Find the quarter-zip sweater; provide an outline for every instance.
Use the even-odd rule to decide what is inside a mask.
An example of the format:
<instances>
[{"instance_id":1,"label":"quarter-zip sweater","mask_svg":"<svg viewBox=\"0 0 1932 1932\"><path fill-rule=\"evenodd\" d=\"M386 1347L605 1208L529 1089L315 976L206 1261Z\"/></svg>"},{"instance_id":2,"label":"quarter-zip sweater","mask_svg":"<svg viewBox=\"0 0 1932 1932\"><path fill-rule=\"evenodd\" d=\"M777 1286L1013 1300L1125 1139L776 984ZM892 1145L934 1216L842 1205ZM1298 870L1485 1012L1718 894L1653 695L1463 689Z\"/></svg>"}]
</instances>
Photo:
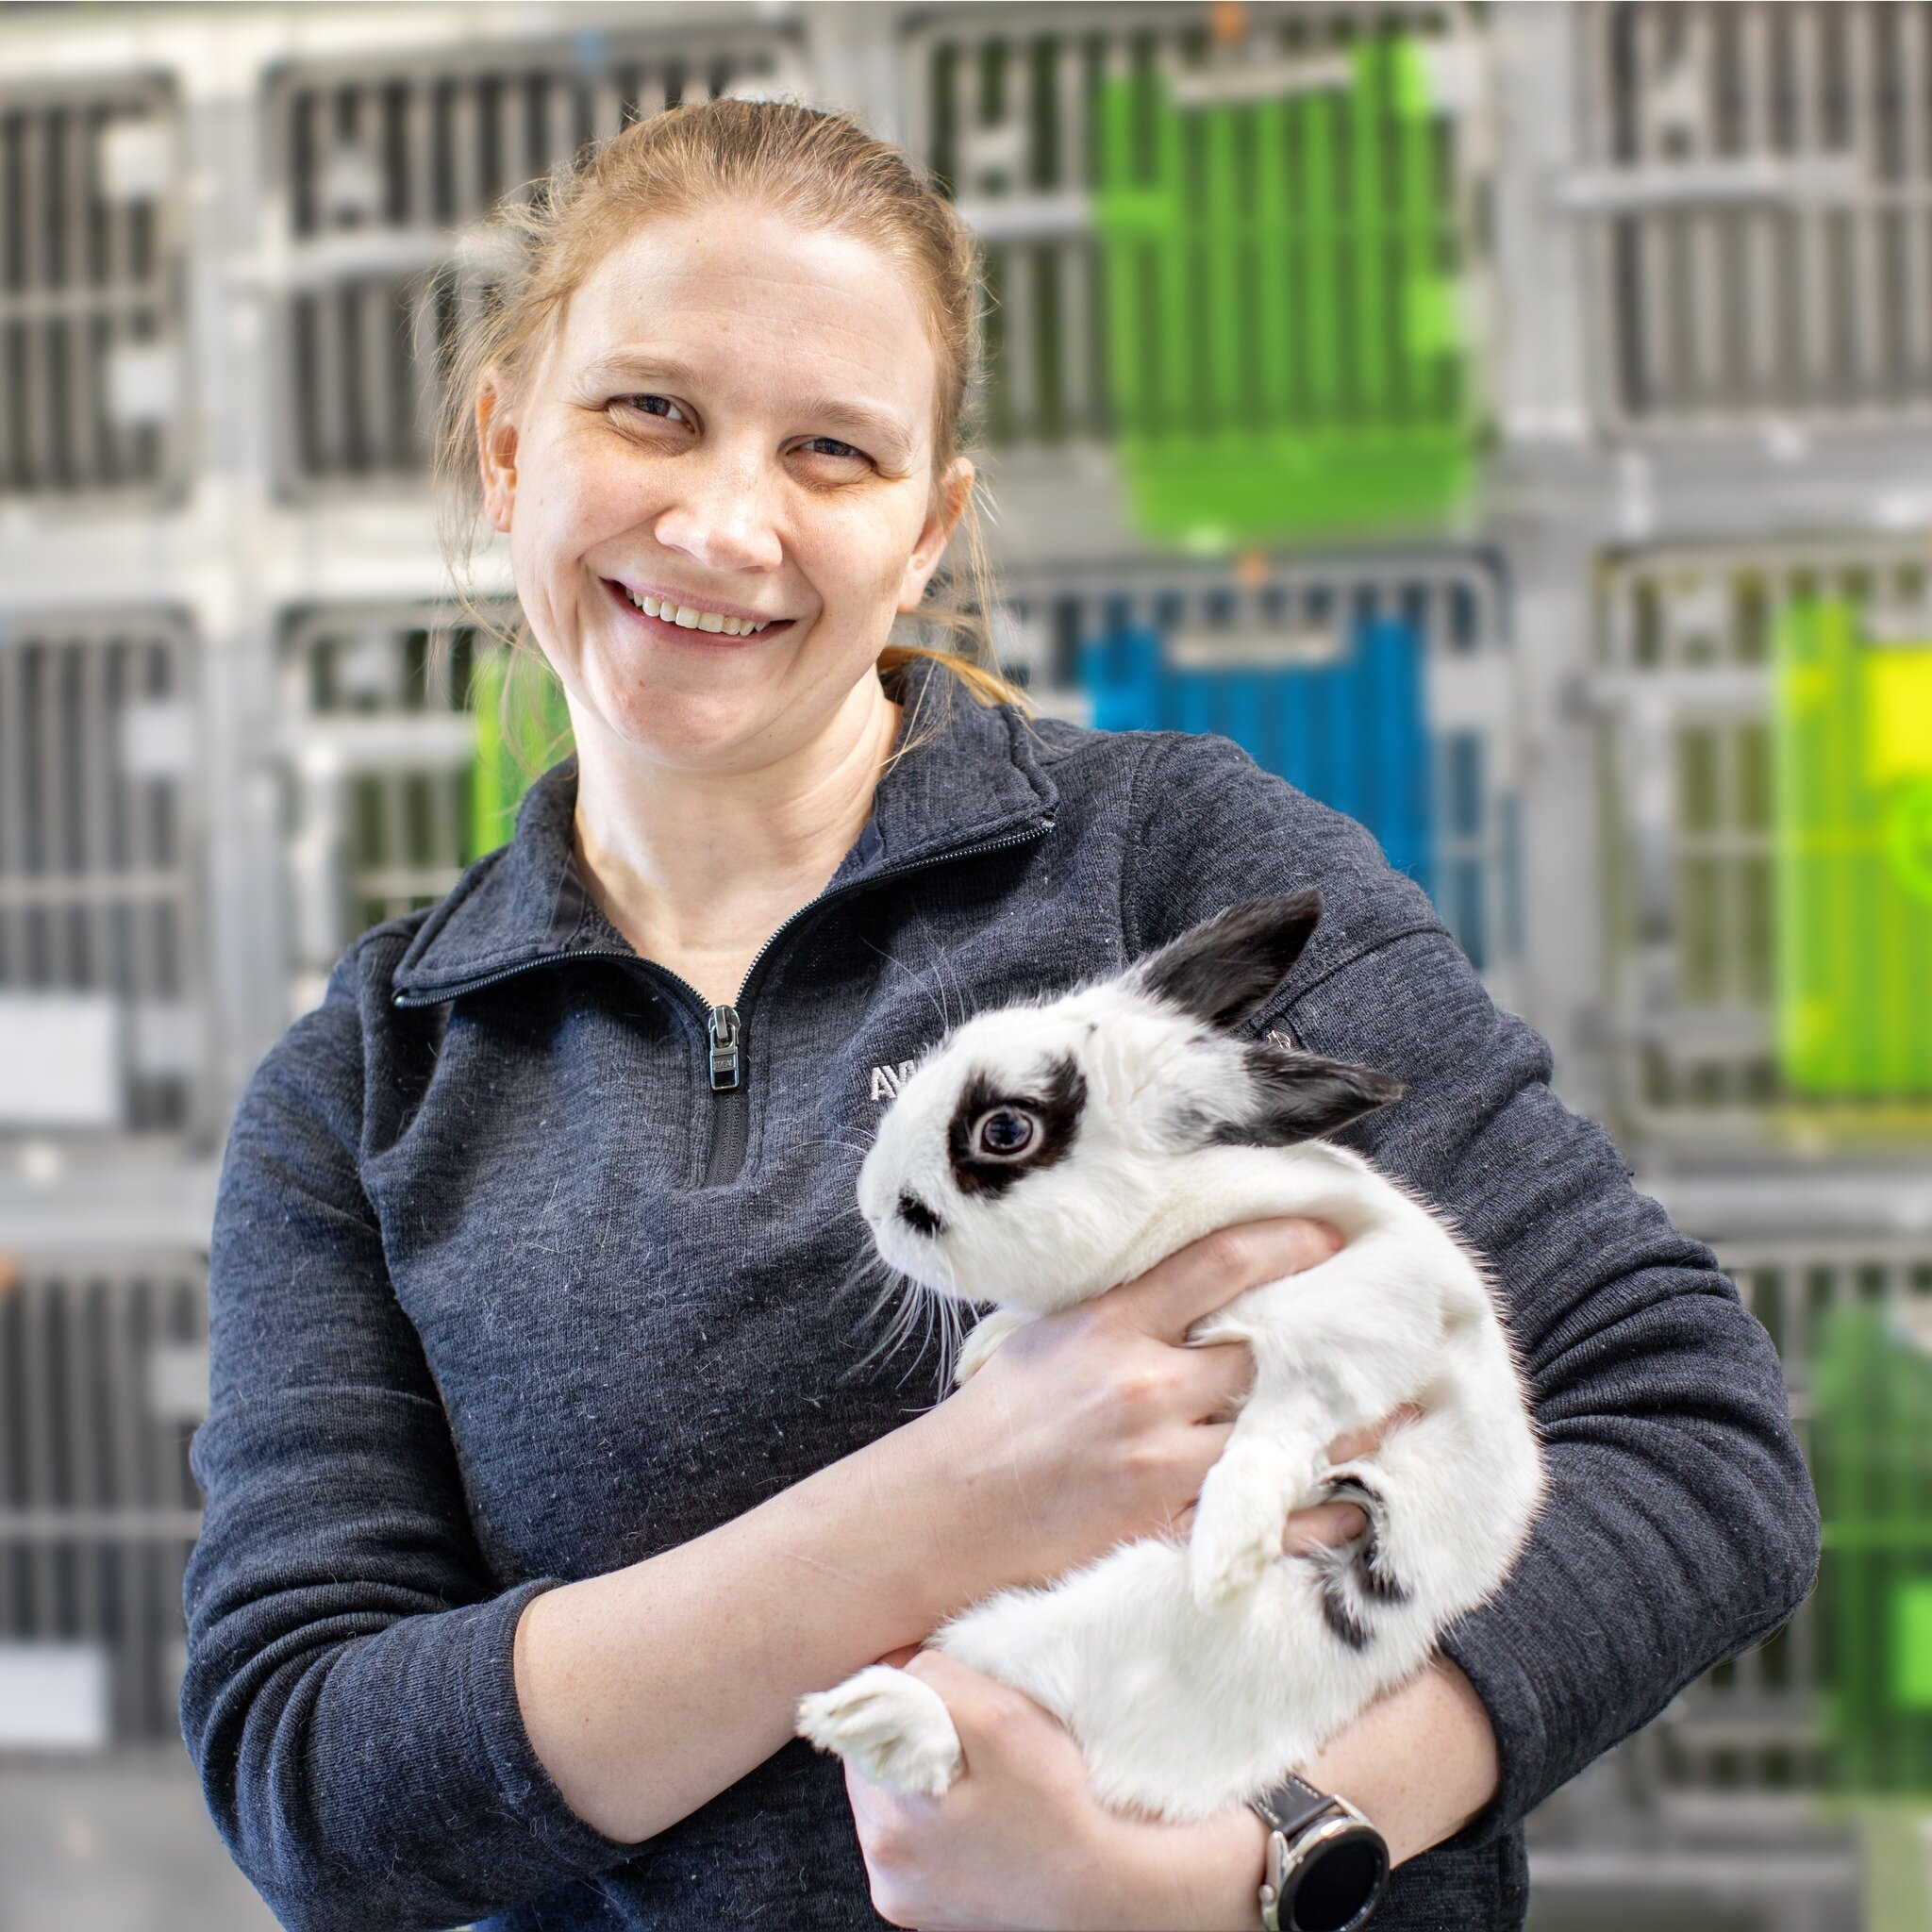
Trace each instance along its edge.
<instances>
[{"instance_id":1,"label":"quarter-zip sweater","mask_svg":"<svg viewBox=\"0 0 1932 1932\"><path fill-rule=\"evenodd\" d=\"M904 1357L870 1361L869 1293L846 1288L867 1250L853 1205L857 1163L904 1066L961 1014L1102 975L1234 902L1314 885L1325 913L1288 983L1249 1025L1400 1076L1405 1096L1338 1137L1450 1212L1491 1266L1530 1381L1552 1478L1546 1508L1510 1580L1442 1641L1474 1684L1499 1739L1502 1789L1470 1828L1395 1874L1377 1929L1516 1926L1525 1911L1524 1812L1707 1668L1779 1624L1814 1575L1818 1520L1773 1348L1710 1255L1637 1191L1607 1135L1553 1096L1545 1041L1492 1002L1419 889L1389 868L1372 837L1208 735L1099 732L984 706L925 659L903 672L904 737L932 732L883 774L866 832L822 892L772 935L727 1009L634 952L588 894L571 856L575 771L566 762L531 789L510 845L475 864L440 904L365 933L258 1069L239 1108L224 1163L210 1258L211 1408L191 1449L207 1512L186 1581L189 1647L180 1714L214 1819L235 1858L287 1924L318 1932L405 1932L484 1920L497 1929L876 1925L838 1765L795 1741L684 1821L638 1846L614 1842L572 1812L531 1749L513 1690L513 1631L534 1594L683 1544L903 1423L920 1390Z\"/></svg>"}]
</instances>

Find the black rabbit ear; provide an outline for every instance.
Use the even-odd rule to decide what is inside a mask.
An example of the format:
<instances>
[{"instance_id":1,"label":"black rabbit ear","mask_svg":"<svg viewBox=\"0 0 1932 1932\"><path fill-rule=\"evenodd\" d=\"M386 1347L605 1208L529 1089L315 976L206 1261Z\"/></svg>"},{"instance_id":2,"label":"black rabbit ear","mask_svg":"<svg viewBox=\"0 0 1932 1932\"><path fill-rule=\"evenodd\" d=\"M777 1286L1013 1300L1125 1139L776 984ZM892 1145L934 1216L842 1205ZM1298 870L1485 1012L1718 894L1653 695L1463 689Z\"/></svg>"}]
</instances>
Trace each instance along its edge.
<instances>
[{"instance_id":1,"label":"black rabbit ear","mask_svg":"<svg viewBox=\"0 0 1932 1932\"><path fill-rule=\"evenodd\" d=\"M1124 977L1133 988L1169 1002L1210 1025L1230 1028L1259 1008L1291 970L1321 916L1320 893L1309 888L1294 893L1239 905L1202 924L1135 964Z\"/></svg>"},{"instance_id":2,"label":"black rabbit ear","mask_svg":"<svg viewBox=\"0 0 1932 1932\"><path fill-rule=\"evenodd\" d=\"M1208 1138L1217 1144L1285 1145L1328 1134L1401 1096L1403 1082L1378 1071L1298 1051L1286 1051L1263 1042L1248 1047L1243 1058L1253 1080L1253 1098L1240 1117L1216 1122Z\"/></svg>"}]
</instances>

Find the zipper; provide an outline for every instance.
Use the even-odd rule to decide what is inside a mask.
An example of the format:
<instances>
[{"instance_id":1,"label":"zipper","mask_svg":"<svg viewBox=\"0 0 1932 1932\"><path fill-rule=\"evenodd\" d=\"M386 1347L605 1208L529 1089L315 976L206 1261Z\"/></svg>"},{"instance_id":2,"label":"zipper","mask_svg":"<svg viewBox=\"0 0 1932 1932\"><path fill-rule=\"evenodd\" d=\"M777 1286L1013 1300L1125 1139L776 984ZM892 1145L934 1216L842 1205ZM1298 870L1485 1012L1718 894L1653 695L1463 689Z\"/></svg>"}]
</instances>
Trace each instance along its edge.
<instances>
[{"instance_id":1,"label":"zipper","mask_svg":"<svg viewBox=\"0 0 1932 1932\"><path fill-rule=\"evenodd\" d=\"M711 1008L708 1020L710 1066L710 1085L713 1091L738 1090L741 1083L741 1064L740 1041L740 1019L735 1008L728 1006Z\"/></svg>"},{"instance_id":2,"label":"zipper","mask_svg":"<svg viewBox=\"0 0 1932 1932\"><path fill-rule=\"evenodd\" d=\"M787 918L767 939L749 962L733 1004L713 1006L683 977L631 952L603 947L545 956L471 979L435 995L392 994L391 1006L403 1009L441 1004L530 972L584 959L620 960L674 988L703 1021L709 1086L716 1097L703 1188L725 1184L739 1173L748 1143L748 1090L743 1012L759 970L779 941L807 919L840 898L937 865L1029 842L1052 829L1056 820L1049 814L1021 831L927 855L824 890Z\"/></svg>"}]
</instances>

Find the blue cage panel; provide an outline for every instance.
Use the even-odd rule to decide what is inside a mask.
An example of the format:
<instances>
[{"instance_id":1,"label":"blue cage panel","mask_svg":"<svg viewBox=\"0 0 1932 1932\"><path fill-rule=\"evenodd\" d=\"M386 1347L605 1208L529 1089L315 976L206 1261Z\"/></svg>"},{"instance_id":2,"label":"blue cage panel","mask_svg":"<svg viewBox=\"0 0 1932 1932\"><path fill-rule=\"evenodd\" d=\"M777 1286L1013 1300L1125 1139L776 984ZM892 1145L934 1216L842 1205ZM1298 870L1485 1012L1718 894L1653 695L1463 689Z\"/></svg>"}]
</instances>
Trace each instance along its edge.
<instances>
[{"instance_id":1,"label":"blue cage panel","mask_svg":"<svg viewBox=\"0 0 1932 1932\"><path fill-rule=\"evenodd\" d=\"M1242 746L1262 767L1362 824L1377 838L1391 863L1433 892L1435 888L1432 793L1434 763L1426 713L1424 641L1407 617L1371 616L1321 631L1248 634L1184 633L1169 637L1146 625L1122 625L1088 641L1081 654L1081 675L1092 700L1094 724L1106 729L1174 729L1222 734ZM1458 870L1457 898L1471 897ZM1472 904L1480 926L1480 883Z\"/></svg>"}]
</instances>

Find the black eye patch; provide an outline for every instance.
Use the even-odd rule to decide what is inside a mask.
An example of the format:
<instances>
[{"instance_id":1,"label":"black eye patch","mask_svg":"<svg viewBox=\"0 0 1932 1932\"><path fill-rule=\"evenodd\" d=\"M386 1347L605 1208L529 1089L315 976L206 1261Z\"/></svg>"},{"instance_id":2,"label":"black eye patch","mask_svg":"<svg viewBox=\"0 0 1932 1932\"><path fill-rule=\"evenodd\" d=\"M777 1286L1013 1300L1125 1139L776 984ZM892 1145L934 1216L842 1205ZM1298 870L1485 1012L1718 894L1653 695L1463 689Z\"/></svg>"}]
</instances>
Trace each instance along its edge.
<instances>
[{"instance_id":1,"label":"black eye patch","mask_svg":"<svg viewBox=\"0 0 1932 1932\"><path fill-rule=\"evenodd\" d=\"M1087 1098L1087 1082L1071 1055L1058 1056L1050 1063L1039 1092L1011 1093L976 1070L965 1083L948 1129L948 1150L953 1180L962 1193L985 1197L1004 1194L1024 1174L1054 1164L1070 1151Z\"/></svg>"}]
</instances>

